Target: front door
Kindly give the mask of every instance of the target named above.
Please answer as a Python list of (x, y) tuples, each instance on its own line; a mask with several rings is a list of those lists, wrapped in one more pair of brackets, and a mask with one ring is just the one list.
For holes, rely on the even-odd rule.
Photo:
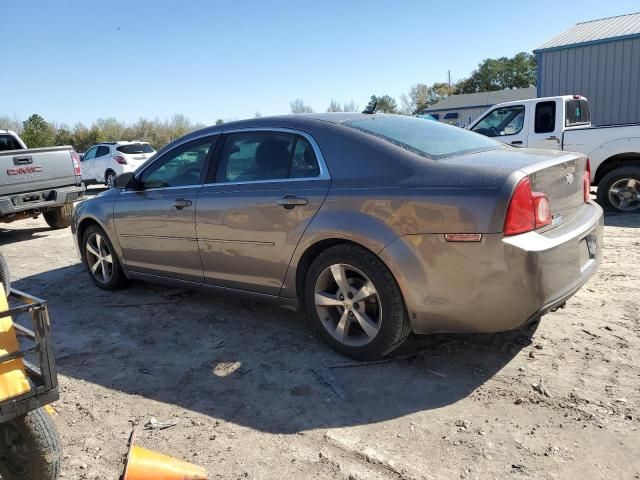
[(96, 180), (94, 168), (93, 166), (98, 147), (94, 146), (85, 152), (82, 159), (82, 179), (86, 181), (92, 181)]
[(525, 105), (510, 105), (503, 107), (498, 107), (487, 113), (481, 121), (474, 125), (471, 130), (499, 141), (505, 143), (518, 147), (527, 147), (527, 129), (525, 123)]
[(320, 153), (312, 139), (304, 135), (286, 131), (249, 131), (228, 134), (220, 151), (215, 182), (204, 186), (197, 205), (197, 234), (206, 282), (214, 285), (276, 295), (281, 288), (288, 265), (299, 240), (311, 220), (322, 204), (328, 192), (330, 180)]
[(192, 141), (169, 151), (154, 160), (139, 176), (139, 186), (134, 189), (124, 189), (115, 203), (115, 227), (127, 270), (165, 277), (202, 282), (203, 276), (196, 236), (195, 211), (208, 159), (213, 151), (214, 137), (207, 137)]
[(554, 99), (549, 101), (542, 101), (535, 103), (535, 108), (530, 120), (532, 124), (530, 127), (529, 144), (529, 148), (558, 150), (562, 150), (562, 128), (561, 109), (557, 109), (557, 104)]

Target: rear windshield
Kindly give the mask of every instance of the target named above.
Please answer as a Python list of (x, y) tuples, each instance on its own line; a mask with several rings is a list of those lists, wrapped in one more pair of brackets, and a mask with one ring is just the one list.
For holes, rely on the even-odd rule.
[(448, 125), (415, 117), (401, 116), (371, 115), (372, 117), (346, 121), (342, 124), (381, 138), (420, 155), (435, 159), (480, 151), (504, 148), (502, 144), (484, 136), (470, 132), (461, 128)]
[(588, 101), (585, 99), (575, 99), (566, 101), (566, 126), (586, 124), (590, 122), (590, 115)]
[(8, 135), (4, 134), (5, 135), (0, 135), (0, 151), (23, 149), (19, 142), (11, 135)]
[(119, 152), (126, 154), (133, 154), (150, 153), (154, 152), (153, 148), (147, 143), (137, 143), (135, 144), (129, 144), (120, 146), (116, 148)]

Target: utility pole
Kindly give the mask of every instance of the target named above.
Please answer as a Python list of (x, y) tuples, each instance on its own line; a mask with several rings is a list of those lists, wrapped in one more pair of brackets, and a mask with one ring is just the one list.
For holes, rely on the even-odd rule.
[(450, 97), (451, 93), (451, 70), (448, 70), (448, 94)]

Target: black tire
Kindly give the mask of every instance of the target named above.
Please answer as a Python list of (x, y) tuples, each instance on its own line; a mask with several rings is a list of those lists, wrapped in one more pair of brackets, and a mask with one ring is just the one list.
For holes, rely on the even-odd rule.
[[(60, 438), (51, 418), (43, 409), (38, 409), (18, 418), (0, 425), (0, 468), (0, 475), (3, 480), (55, 480), (59, 477), (62, 450)], [(7, 439), (11, 439), (11, 446), (7, 445)]]
[(47, 224), (53, 229), (63, 229), (69, 227), (71, 223), (73, 211), (73, 203), (67, 203), (60, 207), (49, 209), (43, 212), (43, 216)]
[[(343, 355), (360, 360), (374, 360), (385, 356), (400, 346), (406, 339), (411, 332), (411, 327), (401, 291), (394, 277), (387, 267), (376, 255), (361, 247), (351, 244), (340, 244), (326, 250), (315, 259), (309, 269), (306, 277), (304, 295), (307, 317), (314, 328), (331, 347)], [(346, 264), (356, 268), (366, 275), (373, 284), (379, 295), (382, 313), (379, 330), (376, 335), (368, 344), (361, 346), (352, 346), (343, 344), (332, 336), (324, 326), (315, 307), (315, 289), (317, 280), (323, 271), (334, 264)]]
[(0, 254), (0, 281), (4, 288), (6, 296), (8, 297), (11, 289), (11, 281), (9, 267), (5, 257), (1, 252)]
[[(118, 258), (112, 244), (103, 229), (96, 225), (90, 225), (84, 233), (81, 246), (81, 254), (83, 262), (91, 278), (95, 285), (102, 289), (111, 291), (119, 289), (126, 285), (127, 281), (126, 277), (123, 272)], [(91, 267), (89, 263), (89, 259), (92, 255), (87, 250), (87, 244), (93, 235), (99, 235), (106, 244), (108, 251), (111, 255), (112, 261), (112, 268), (110, 277), (105, 281), (99, 281), (91, 271)]]
[(113, 188), (116, 176), (115, 172), (114, 172), (110, 170), (105, 173), (105, 186), (108, 188)]
[(633, 213), (640, 213), (640, 200), (632, 205), (638, 205), (634, 210), (625, 210), (612, 203), (609, 194), (610, 190), (618, 181), (625, 179), (633, 179), (640, 182), (640, 167), (636, 166), (618, 167), (606, 174), (598, 183), (597, 198), (598, 203), (602, 206), (604, 210), (612, 212)]

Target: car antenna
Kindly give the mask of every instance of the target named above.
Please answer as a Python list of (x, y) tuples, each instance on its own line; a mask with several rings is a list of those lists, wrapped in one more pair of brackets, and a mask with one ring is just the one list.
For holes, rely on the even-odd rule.
[(374, 103), (368, 105), (362, 112), (364, 114), (374, 114), (377, 107), (377, 101), (372, 102)]

